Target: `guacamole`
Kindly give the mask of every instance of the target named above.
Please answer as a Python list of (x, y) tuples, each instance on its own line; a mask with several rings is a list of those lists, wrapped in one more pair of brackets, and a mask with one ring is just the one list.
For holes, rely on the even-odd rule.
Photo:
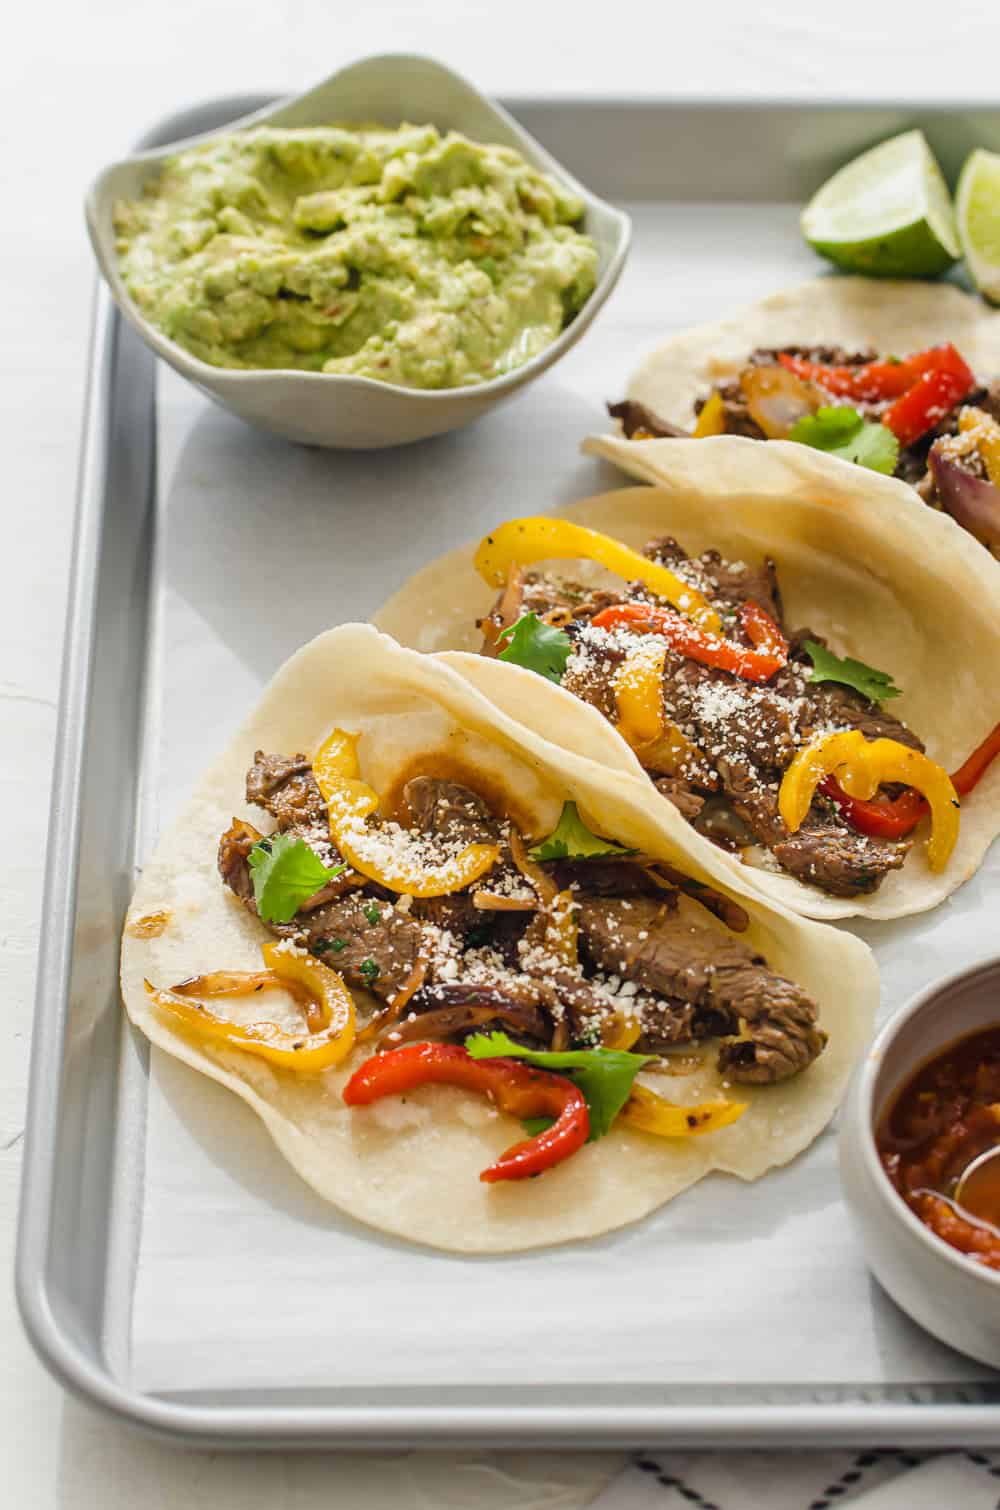
[(481, 383), (521, 366), (551, 342), (586, 301), (596, 282), (597, 250), (580, 229), (582, 201), (508, 147), (477, 143), (428, 125), (257, 129), (222, 137), (172, 157), (138, 200), (117, 204), (114, 217), (122, 278), (144, 317), (195, 356), (217, 367), (347, 373), (425, 390)]

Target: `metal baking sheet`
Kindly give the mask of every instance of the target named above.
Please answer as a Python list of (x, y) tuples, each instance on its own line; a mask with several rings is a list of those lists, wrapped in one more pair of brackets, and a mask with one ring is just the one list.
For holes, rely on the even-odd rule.
[[(830, 1131), (791, 1167), (751, 1187), (716, 1175), (646, 1222), (591, 1243), (500, 1259), (457, 1259), (386, 1240), (322, 1207), (279, 1159), (246, 1107), (150, 1049), (125, 1023), (117, 995), (117, 936), (136, 872), (190, 785), (283, 658), (330, 623), (365, 617), (418, 565), (508, 514), (545, 510), (623, 480), (577, 450), (652, 339), (740, 305), (816, 270), (795, 229), (801, 197), (843, 158), (890, 132), (921, 123), (952, 171), (973, 144), (1000, 145), (1000, 112), (986, 108), (742, 106), (513, 101), (510, 108), (574, 173), (634, 214), (634, 249), (620, 289), (585, 341), (549, 375), (487, 420), (454, 435), (393, 452), (338, 454), (291, 446), (248, 429), (155, 363), (98, 290), (54, 791), (18, 1256), (18, 1294), (27, 1329), (46, 1364), (71, 1388), (124, 1419), (167, 1438), (225, 1446), (564, 1445), (988, 1444), (1000, 1439), (998, 1376), (940, 1346), (909, 1323), (870, 1281), (840, 1203)], [(932, 975), (996, 948), (983, 908), (1000, 872), (1000, 856), (930, 918), (863, 929), (882, 965), (886, 1012)], [(211, 129), (266, 101), (215, 101), (162, 124), (144, 146)], [(328, 1289), (322, 1313), (304, 1302), (320, 1273)], [(633, 1297), (609, 1326), (611, 1292)], [(546, 1294), (546, 1326), (537, 1323), (539, 1288)]]

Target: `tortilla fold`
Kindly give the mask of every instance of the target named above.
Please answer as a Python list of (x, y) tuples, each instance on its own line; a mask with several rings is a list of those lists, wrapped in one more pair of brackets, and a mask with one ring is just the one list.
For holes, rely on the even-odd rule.
[[(629, 442), (615, 436), (588, 442), (588, 450), (641, 470), (655, 485), (610, 491), (561, 510), (560, 514), (640, 548), (653, 536), (672, 535), (692, 556), (714, 547), (730, 560), (775, 559), (788, 625), (825, 636), (838, 655), (855, 657), (892, 674), (903, 693), (889, 705), (925, 742), (929, 756), (951, 772), (964, 761), (1000, 718), (996, 668), (1000, 661), (1000, 565), (948, 517), (923, 505), (907, 485), (801, 445), (724, 436), (706, 440), (665, 439)], [(725, 864), (768, 897), (815, 919), (897, 918), (935, 907), (974, 874), (1000, 828), (1000, 760), (964, 802), (959, 840), (945, 870), (935, 874), (925, 863), (925, 823), (902, 869), (889, 874), (872, 896), (835, 898), (775, 868), (748, 867), (738, 856), (721, 856)], [(525, 727), (626, 775), (642, 770), (632, 751), (596, 710), (539, 676), (476, 654), (448, 658), (478, 689), (515, 714)], [(495, 595), (473, 569), (473, 545), (452, 552), (416, 575), (376, 616), (376, 624), (402, 642), (426, 650), (471, 651), (482, 642), (475, 621), (489, 611)], [(648, 783), (648, 804), (671, 807)], [(692, 834), (699, 845), (721, 854), (709, 841)]]
[[(870, 1030), (878, 997), (877, 969), (868, 947), (847, 934), (803, 920), (761, 894), (739, 870), (702, 842), (665, 805), (650, 803), (646, 777), (557, 747), (480, 693), (454, 666), (407, 650), (369, 626), (347, 625), (311, 641), (281, 669), (143, 869), (122, 937), (122, 992), (129, 1016), (156, 1046), (233, 1091), (259, 1115), (290, 1164), (319, 1194), (361, 1222), (420, 1244), (467, 1253), (513, 1251), (594, 1236), (639, 1219), (714, 1169), (752, 1180), (801, 1152), (828, 1122)], [(525, 822), (539, 835), (552, 830), (565, 799), (575, 800), (591, 825), (629, 847), (647, 851), (737, 899), (752, 917), (747, 937), (775, 969), (798, 981), (816, 1001), (830, 1043), (809, 1070), (776, 1086), (723, 1088), (711, 1062), (691, 1076), (657, 1080), (660, 1094), (687, 1103), (722, 1094), (751, 1103), (740, 1122), (704, 1137), (673, 1141), (617, 1130), (537, 1180), (486, 1187), (477, 1174), (522, 1135), (518, 1124), (493, 1112), (483, 1099), (452, 1089), (428, 1086), (404, 1098), (350, 1111), (339, 1094), (346, 1077), (370, 1050), (358, 1049), (347, 1065), (318, 1076), (298, 1076), (233, 1049), (188, 1037), (152, 1006), (142, 984), (146, 978), (162, 988), (211, 969), (259, 969), (268, 931), (225, 887), (215, 868), (218, 839), (234, 814), (263, 822), (243, 801), (244, 777), (257, 749), (313, 753), (335, 724), (359, 733), (362, 776), (383, 793), (404, 771), (440, 752), (476, 765), (490, 786), (509, 789)], [(557, 713), (573, 700), (551, 688)], [(247, 1020), (263, 1015), (259, 1002), (243, 1006)], [(514, 670), (508, 686), (519, 690), (523, 679)]]

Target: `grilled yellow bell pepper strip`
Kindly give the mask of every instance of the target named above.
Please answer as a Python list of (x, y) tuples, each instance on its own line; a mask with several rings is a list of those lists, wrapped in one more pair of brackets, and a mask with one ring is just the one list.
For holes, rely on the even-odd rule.
[(728, 1126), (740, 1118), (747, 1109), (747, 1103), (723, 1101), (706, 1102), (686, 1107), (667, 1102), (641, 1085), (634, 1084), (628, 1099), (617, 1119), (630, 1127), (659, 1136), (676, 1138), (700, 1135)]
[(656, 769), (666, 774), (675, 774), (686, 761), (698, 761), (698, 752), (677, 726), (664, 718), (662, 680), (666, 646), (645, 645), (628, 657), (616, 674), (613, 686), (618, 714), (616, 728), (644, 764), (655, 758)]
[(555, 558), (592, 560), (628, 580), (639, 579), (703, 629), (711, 633), (720, 633), (721, 621), (704, 596), (667, 567), (651, 561), (613, 538), (570, 521), (544, 516), (527, 516), (502, 524), (481, 541), (474, 559), (475, 568), (489, 585), (500, 589), (507, 581), (511, 567)]
[(654, 644), (643, 646), (628, 656), (616, 674), (613, 687), (618, 715), (617, 730), (631, 746), (646, 744), (660, 738), (664, 728), (662, 683), (666, 646)]
[(614, 1016), (602, 1039), (602, 1048), (629, 1051), (641, 1036), (642, 1026), (638, 1019), (626, 1017), (623, 1013), (618, 1012)]
[(870, 741), (857, 729), (822, 735), (798, 752), (784, 774), (779, 792), (779, 813), (791, 832), (797, 832), (810, 808), (817, 785), (831, 775), (849, 796), (863, 800), (872, 799), (881, 785), (899, 783), (918, 790), (927, 799), (931, 812), (932, 827), (927, 849), (928, 864), (935, 872), (944, 869), (958, 837), (960, 818), (960, 800), (948, 772), (923, 754), (889, 737)]
[(479, 879), (497, 863), (501, 853), (497, 844), (473, 843), (439, 865), (430, 867), (417, 861), (404, 841), (395, 850), (392, 845), (368, 845), (366, 835), (377, 839), (380, 830), (367, 828), (367, 819), (377, 812), (380, 800), (374, 789), (359, 779), (357, 751), (358, 736), (335, 728), (313, 759), (313, 773), (327, 806), (332, 843), (355, 871), (395, 892), (421, 898), (437, 897), (460, 890)]
[(702, 438), (725, 433), (726, 428), (725, 405), (720, 393), (716, 390), (708, 399), (699, 413), (696, 424), (692, 433), (693, 438)]
[(967, 406), (961, 410), (959, 417), (959, 428), (961, 432), (974, 434), (977, 449), (983, 460), (990, 482), (1000, 488), (1000, 426), (987, 412), (972, 406)]
[(236, 1048), (296, 1073), (316, 1073), (340, 1064), (346, 1057), (354, 1044), (356, 1019), (353, 999), (341, 976), (313, 957), (277, 941), (261, 947), (270, 978), (262, 980), (261, 972), (245, 972), (245, 993), (249, 994), (275, 987), (305, 988), (318, 1006), (322, 1026), (298, 1035), (268, 1020), (244, 1024), (214, 1014), (197, 998), (237, 994), (238, 972), (217, 971), (217, 983), (211, 974), (192, 978), (169, 990), (156, 989), (147, 979), (144, 987), (156, 1006), (195, 1037)]

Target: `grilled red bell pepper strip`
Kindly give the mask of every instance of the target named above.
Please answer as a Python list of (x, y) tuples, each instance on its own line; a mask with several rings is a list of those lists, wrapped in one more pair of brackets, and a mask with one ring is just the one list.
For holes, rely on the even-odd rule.
[[(925, 800), (911, 787), (894, 799), (885, 798), (868, 801), (851, 798), (831, 776), (821, 783), (819, 790), (836, 803), (845, 821), (860, 832), (876, 837), (901, 838), (909, 834), (928, 810)], [(963, 797), (971, 793), (1000, 751), (1000, 722), (950, 778), (959, 795)]]
[(964, 796), (969, 794), (976, 786), (992, 762), (1000, 753), (1000, 722), (993, 729), (952, 776), (952, 782), (960, 796)]
[(535, 1176), (565, 1160), (586, 1143), (590, 1129), (588, 1107), (581, 1091), (571, 1079), (506, 1058), (473, 1059), (464, 1048), (454, 1044), (418, 1043), (375, 1055), (359, 1067), (343, 1089), (343, 1100), (350, 1106), (364, 1106), (384, 1097), (403, 1093), (425, 1084), (451, 1084), (486, 1095), (501, 1110), (521, 1119), (540, 1116), (554, 1118), (553, 1125), (535, 1136), (515, 1144), (479, 1176), (488, 1183)]
[(954, 346), (949, 343), (917, 352), (899, 361), (874, 361), (857, 366), (831, 365), (811, 361), (789, 353), (779, 353), (778, 360), (786, 369), (805, 381), (816, 383), (832, 395), (868, 402), (877, 402), (902, 397), (925, 373), (942, 369), (952, 371), (958, 376), (963, 370), (968, 376), (968, 387), (974, 386), (973, 376)]
[(752, 650), (700, 629), (674, 611), (657, 605), (634, 603), (609, 607), (596, 614), (592, 621), (593, 627), (608, 629), (623, 627), (663, 636), (672, 650), (703, 664), (730, 672), (746, 680), (757, 683), (765, 682), (788, 662), (788, 645), (775, 621), (755, 603), (744, 603), (740, 610), (741, 624), (754, 646)]
[(901, 446), (905, 447), (912, 444), (936, 424), (971, 391), (975, 384), (974, 375), (953, 347), (940, 348), (947, 356), (947, 360), (922, 374), (913, 385), (881, 415), (881, 422), (895, 434)]
[(904, 837), (911, 832), (928, 808), (920, 794), (909, 788), (896, 799), (878, 798), (867, 801), (852, 797), (843, 790), (832, 775), (820, 783), (819, 791), (835, 803), (843, 819), (854, 829), (869, 836), (892, 839)]

